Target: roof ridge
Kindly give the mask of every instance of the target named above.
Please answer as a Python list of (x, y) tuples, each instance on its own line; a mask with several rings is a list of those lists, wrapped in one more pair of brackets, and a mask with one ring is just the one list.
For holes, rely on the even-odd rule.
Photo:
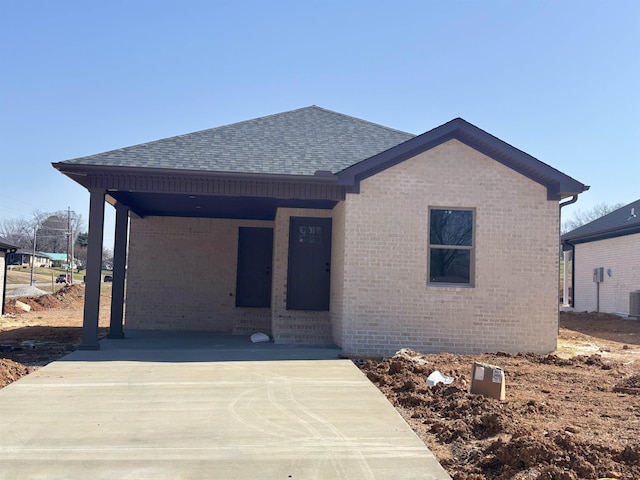
[[(99, 153), (99, 155), (126, 150), (135, 147), (142, 147), (159, 142), (174, 139), (188, 137), (198, 135), (203, 133), (235, 126), (256, 121), (278, 116), (285, 114), (303, 110), (311, 107), (304, 107), (288, 111), (265, 115), (251, 119), (243, 120), (226, 124), (185, 133), (179, 134), (148, 141), (133, 145), (118, 148)], [(78, 159), (93, 156), (97, 154), (91, 154), (76, 158)]]
[(249, 124), (268, 119), (292, 114), (301, 111), (314, 109), (337, 116), (342, 118), (354, 120), (369, 125), (384, 129), (388, 131), (405, 135), (411, 135), (415, 137), (416, 135), (362, 119), (320, 107), (316, 105), (310, 105), (310, 106), (279, 112), (258, 117), (209, 128), (156, 139), (132, 145), (117, 148), (94, 154), (84, 155), (63, 161), (75, 161), (99, 155), (105, 155), (128, 150), (134, 148), (144, 148), (158, 143), (176, 139), (189, 138), (218, 130), (221, 131), (226, 129), (235, 128), (240, 125)]
[[(402, 134), (409, 135), (417, 136), (416, 134), (409, 132), (404, 131), (390, 127), (374, 122), (364, 119), (350, 115), (345, 114), (322, 107), (315, 105), (310, 105), (312, 106), (302, 108), (297, 110), (301, 110), (305, 109), (314, 108), (341, 117), (351, 119), (377, 127), (382, 128), (389, 131)], [(288, 112), (281, 112), (284, 113), (290, 113)]]

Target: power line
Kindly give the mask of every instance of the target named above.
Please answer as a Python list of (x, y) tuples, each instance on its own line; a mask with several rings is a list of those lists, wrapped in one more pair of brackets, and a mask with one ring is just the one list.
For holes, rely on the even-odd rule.
[(18, 214), (23, 215), (31, 215), (31, 213), (27, 213), (21, 210), (16, 209), (5, 205), (1, 205), (0, 207), (0, 211), (5, 211), (11, 214), (12, 215)]
[[(31, 206), (34, 210), (38, 210), (41, 207), (38, 207), (25, 200), (24, 198), (5, 194), (0, 194), (0, 198), (4, 199), (6, 201), (0, 202), (0, 210), (11, 211), (12, 214), (17, 213), (24, 215), (33, 215), (33, 211), (31, 212), (26, 212), (20, 208), (24, 206)], [(7, 205), (7, 201), (16, 204), (20, 206), (19, 208), (11, 207)]]

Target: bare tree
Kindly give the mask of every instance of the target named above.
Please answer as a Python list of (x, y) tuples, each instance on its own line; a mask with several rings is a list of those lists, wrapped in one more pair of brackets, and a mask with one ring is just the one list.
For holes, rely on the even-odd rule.
[(28, 249), (32, 247), (33, 239), (33, 223), (23, 218), (13, 218), (11, 219), (5, 219), (0, 222), (0, 235), (12, 244), (24, 249)]
[(67, 218), (54, 214), (42, 219), (38, 223), (39, 227), (37, 228), (36, 239), (37, 243), (36, 247), (38, 251), (54, 253), (62, 253), (67, 251), (67, 240), (69, 233)]
[(104, 267), (108, 270), (111, 270), (113, 267), (113, 252), (109, 249), (103, 248), (102, 258), (102, 262), (103, 266)]
[(23, 217), (1, 220), (0, 225), (0, 235), (22, 249), (56, 253), (62, 253), (67, 251), (67, 245), (71, 234), (75, 240), (85, 227), (82, 216), (72, 211), (62, 211), (51, 213), (35, 211), (31, 220)]
[(87, 232), (79, 232), (75, 237), (75, 246), (74, 250), (75, 254), (75, 257), (78, 261), (80, 265), (85, 266), (87, 261), (88, 234)]
[(561, 233), (564, 234), (601, 217), (624, 206), (624, 203), (617, 203), (613, 205), (609, 205), (605, 203), (601, 203), (594, 206), (592, 209), (585, 212), (578, 210), (574, 212), (572, 217), (562, 223)]

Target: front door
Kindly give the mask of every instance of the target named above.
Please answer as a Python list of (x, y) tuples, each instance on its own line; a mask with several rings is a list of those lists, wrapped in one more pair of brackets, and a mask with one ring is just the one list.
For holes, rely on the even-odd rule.
[(240, 227), (238, 238), (238, 261), (237, 270), (236, 307), (270, 307), (271, 303), (273, 232), (273, 228)]
[(290, 217), (287, 289), (287, 309), (302, 310), (329, 310), (332, 222), (332, 218), (300, 217)]

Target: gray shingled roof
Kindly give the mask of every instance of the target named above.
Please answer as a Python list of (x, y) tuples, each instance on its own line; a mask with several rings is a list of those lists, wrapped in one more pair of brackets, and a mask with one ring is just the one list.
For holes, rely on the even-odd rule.
[(327, 170), (336, 173), (358, 162), (413, 138), (413, 134), (403, 132), (314, 106), (304, 108), (210, 129), (65, 161), (60, 164), (117, 167), (134, 167), (219, 172), (300, 175), (312, 175), (318, 170)]
[(8, 240), (2, 237), (0, 237), (0, 247), (5, 248), (17, 248), (17, 246), (10, 243), (9, 242)]
[[(637, 200), (591, 222), (577, 228), (563, 235), (561, 240), (573, 243), (580, 243), (636, 233), (640, 233), (640, 200)], [(634, 212), (632, 216), (632, 208)]]

